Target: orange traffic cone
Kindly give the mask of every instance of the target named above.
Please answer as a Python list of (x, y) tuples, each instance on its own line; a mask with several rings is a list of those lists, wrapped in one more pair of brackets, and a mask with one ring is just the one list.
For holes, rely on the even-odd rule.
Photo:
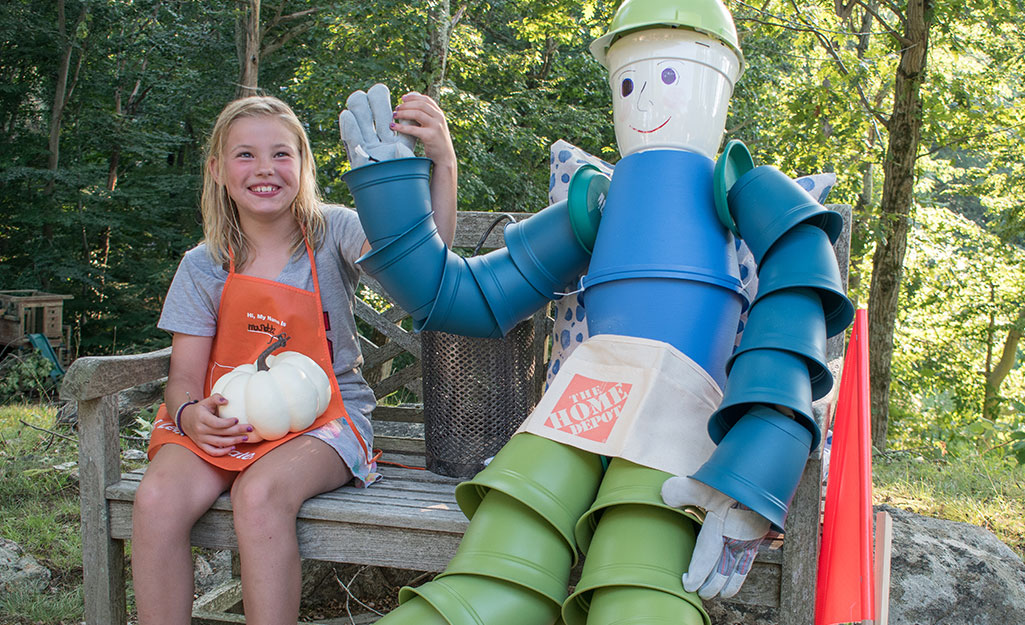
[(856, 314), (842, 374), (833, 432), (818, 571), (816, 593), (815, 625), (829, 625), (875, 619), (875, 608), (872, 554), (872, 488), (867, 317), (865, 309), (859, 309)]

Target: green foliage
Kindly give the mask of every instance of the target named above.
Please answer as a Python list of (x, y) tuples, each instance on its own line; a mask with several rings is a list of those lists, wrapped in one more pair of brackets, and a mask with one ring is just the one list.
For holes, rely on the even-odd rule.
[(149, 406), (142, 408), (135, 413), (133, 419), (134, 424), (131, 429), (131, 435), (140, 439), (148, 441), (152, 433), (156, 415), (163, 401), (157, 401)]
[(56, 408), (45, 404), (0, 404), (0, 516), (4, 521), (0, 526), (0, 536), (16, 543), (52, 572), (50, 586), (38, 593), (25, 589), (4, 595), (0, 603), (0, 622), (53, 625), (78, 622), (82, 620), (80, 515), (77, 479), (73, 473), (77, 448), (70, 428), (52, 435), (43, 430), (54, 427)]
[[(1025, 414), (1019, 401), (1004, 401), (995, 421), (981, 418), (985, 387), (985, 372), (990, 370), (1025, 295), (1025, 280), (1019, 268), (1025, 260), (1025, 251), (1005, 244), (970, 221), (941, 208), (920, 208), (911, 234), (893, 360), (895, 384), (891, 392), (891, 433), (898, 445), (920, 440), (930, 444), (970, 442), (1000, 454), (1019, 454), (1016, 435), (1025, 430)], [(1005, 380), (1002, 395), (1006, 398), (1023, 397), (1025, 382), (1020, 366)]]
[[(548, 204), (548, 146), (561, 137), (611, 159), (615, 153), (605, 73), (585, 48), (610, 15), (608, 6), (499, 1), (468, 6), (453, 30), (445, 82), (440, 102), (447, 115), (460, 166), (460, 208), (469, 210), (536, 211)], [(352, 201), (338, 178), (349, 168), (338, 138), (337, 115), (349, 93), (381, 81), (390, 86), (394, 98), (409, 90), (424, 91), (428, 86), (424, 69), (429, 51), (425, 24), (429, 7), (427, 2), (342, 5), (319, 16), (317, 36), (323, 38), (320, 47), (310, 50), (295, 78), (283, 91), (310, 124), (323, 189), (330, 200), (346, 203)]]
[(23, 623), (27, 625), (77, 623), (83, 616), (83, 601), (82, 590), (80, 586), (70, 591), (54, 593), (50, 592), (34, 592), (24, 589), (19, 589), (0, 598), (0, 615), (16, 620), (4, 621), (10, 625), (17, 625)]
[(22, 401), (34, 401), (47, 400), (53, 396), (57, 383), (49, 376), (54, 367), (46, 358), (34, 351), (22, 351), (9, 354), (0, 363), (0, 405)]

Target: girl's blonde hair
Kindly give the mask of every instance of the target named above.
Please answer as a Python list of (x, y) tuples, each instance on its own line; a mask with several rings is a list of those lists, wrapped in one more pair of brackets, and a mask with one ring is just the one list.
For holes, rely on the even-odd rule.
[(229, 252), (234, 255), (236, 267), (244, 266), (248, 256), (249, 246), (240, 225), (238, 209), (224, 185), (217, 182), (210, 170), (216, 160), (223, 181), (225, 143), (233, 123), (238, 119), (267, 116), (279, 119), (295, 136), (299, 152), (300, 168), (297, 195), (292, 205), (292, 213), (300, 227), (293, 242), (292, 253), (304, 245), (304, 235), (314, 249), (318, 247), (325, 230), (325, 221), (321, 208), (321, 199), (316, 180), (316, 167), (307, 135), (303, 126), (291, 108), (281, 100), (268, 96), (250, 96), (230, 102), (218, 116), (207, 144), (201, 205), (206, 246), (214, 261), (223, 265), (229, 262)]

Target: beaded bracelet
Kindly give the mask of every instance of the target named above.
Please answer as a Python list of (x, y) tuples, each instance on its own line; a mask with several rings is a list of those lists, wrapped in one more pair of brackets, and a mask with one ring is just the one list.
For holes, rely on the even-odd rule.
[(194, 399), (185, 402), (179, 407), (176, 413), (175, 420), (175, 424), (178, 430), (184, 434), (181, 424), (181, 417), (184, 409), (188, 406), (200, 402)]

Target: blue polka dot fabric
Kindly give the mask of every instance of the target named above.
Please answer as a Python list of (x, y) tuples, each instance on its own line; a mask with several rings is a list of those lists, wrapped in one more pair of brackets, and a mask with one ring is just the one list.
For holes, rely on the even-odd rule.
[[(555, 301), (554, 324), (552, 339), (552, 351), (546, 379), (546, 388), (574, 349), (588, 338), (583, 291), (573, 290)], [(566, 199), (568, 192), (568, 184), (574, 172), (583, 164), (593, 165), (608, 176), (612, 176), (613, 166), (598, 158), (563, 140), (559, 140), (551, 146), (551, 168), (549, 202), (553, 203)], [(748, 301), (753, 301), (757, 290), (757, 274), (753, 256), (744, 242), (737, 238), (737, 256), (743, 288)], [(820, 203), (824, 202), (836, 180), (835, 173), (822, 173), (798, 178), (794, 180)], [(739, 344), (747, 316), (746, 308), (741, 315), (735, 346)]]
[[(588, 337), (583, 297), (581, 292), (570, 292), (555, 301), (555, 323), (552, 339), (552, 352), (547, 373), (546, 388), (571, 352)], [(549, 202), (554, 203), (566, 199), (568, 194), (568, 184), (573, 174), (583, 164), (593, 165), (606, 175), (611, 176), (613, 166), (599, 158), (593, 156), (563, 140), (559, 140), (551, 146), (551, 169)], [(572, 291), (578, 287), (574, 285), (568, 289)]]

